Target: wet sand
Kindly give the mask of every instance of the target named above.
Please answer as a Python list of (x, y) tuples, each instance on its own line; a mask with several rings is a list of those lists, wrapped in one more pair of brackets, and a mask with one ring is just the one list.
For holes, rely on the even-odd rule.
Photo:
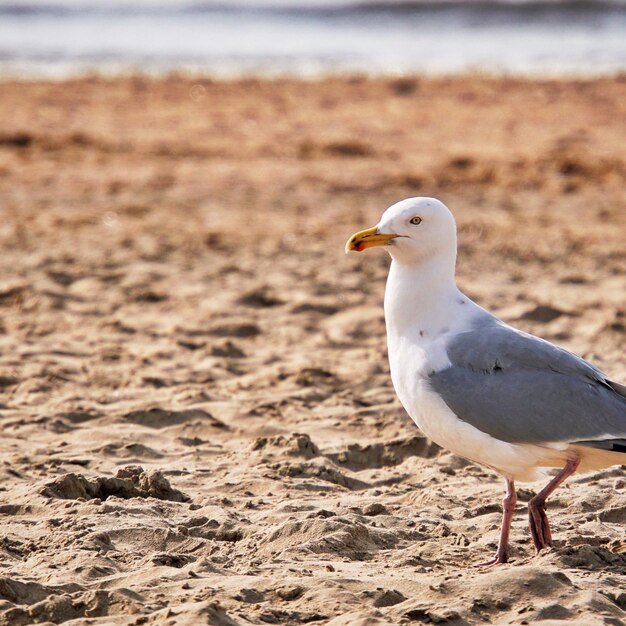
[(626, 206), (626, 80), (536, 81), (476, 77), (442, 78), (211, 81), (175, 77), (86, 80), (0, 84), (0, 472), (0, 624), (324, 624), (357, 626), (411, 624), (626, 625), (626, 466), (571, 478), (549, 503), (555, 547), (536, 557), (526, 524), (525, 503), (542, 483), (520, 484), (509, 565), (480, 571), (471, 565), (492, 555), (498, 538), (504, 482), (495, 474), (440, 449), (420, 435), (395, 398), (386, 360), (382, 298), (389, 257), (381, 249), (345, 257), (342, 246), (352, 231), (373, 225), (384, 207), (409, 195), (435, 195), (452, 207), (459, 225), (458, 283), (472, 298), (506, 320), (589, 358), (615, 379), (626, 383)]

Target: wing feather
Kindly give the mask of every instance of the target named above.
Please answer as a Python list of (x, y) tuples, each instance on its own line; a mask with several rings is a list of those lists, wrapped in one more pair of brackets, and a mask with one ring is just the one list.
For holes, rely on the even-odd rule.
[(626, 397), (622, 394), (626, 386), (610, 382), (601, 370), (577, 356), (544, 340), (516, 330), (492, 318), (482, 322), (471, 330), (453, 337), (446, 347), (451, 366), (430, 375), (429, 380), (432, 387), (460, 419), (501, 440), (513, 443), (577, 442), (584, 446), (607, 440), (616, 440), (620, 452), (622, 445), (618, 440), (626, 438)]

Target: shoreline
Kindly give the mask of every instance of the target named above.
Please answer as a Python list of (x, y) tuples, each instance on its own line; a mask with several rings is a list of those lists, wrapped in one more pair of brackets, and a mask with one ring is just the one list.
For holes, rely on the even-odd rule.
[(563, 82), (605, 80), (626, 81), (626, 67), (598, 72), (570, 72), (557, 70), (544, 72), (491, 70), (481, 68), (446, 72), (437, 70), (427, 71), (364, 71), (356, 69), (329, 71), (325, 70), (299, 71), (220, 71), (188, 69), (157, 69), (153, 70), (131, 67), (127, 69), (112, 70), (100, 69), (70, 70), (59, 74), (44, 71), (30, 73), (25, 69), (6, 71), (0, 70), (0, 83), (53, 83), (98, 80), (112, 81), (139, 78), (156, 81), (172, 79), (187, 80), (208, 80), (218, 82), (233, 82), (257, 80), (264, 81), (322, 82), (328, 80), (352, 80), (356, 79), (377, 80), (410, 78), (414, 79), (449, 80), (471, 79), (502, 80), (518, 80), (532, 82)]

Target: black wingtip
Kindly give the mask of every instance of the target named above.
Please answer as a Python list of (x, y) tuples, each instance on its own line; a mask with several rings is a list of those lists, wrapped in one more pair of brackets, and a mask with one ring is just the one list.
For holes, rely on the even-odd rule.
[(614, 439), (612, 440), (584, 441), (575, 442), (575, 445), (580, 445), (608, 451), (622, 453), (626, 454), (626, 439)]

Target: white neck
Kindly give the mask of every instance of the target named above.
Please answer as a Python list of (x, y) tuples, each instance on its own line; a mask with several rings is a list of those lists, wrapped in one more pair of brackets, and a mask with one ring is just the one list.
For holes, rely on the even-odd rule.
[(457, 289), (455, 278), (455, 259), (449, 255), (441, 254), (431, 257), (419, 264), (406, 264), (396, 259), (392, 260), (385, 291), (385, 316), (389, 341), (409, 339), (420, 343), (430, 341), (451, 329), (454, 320), (458, 315), (460, 307), (472, 308), (473, 303)]

